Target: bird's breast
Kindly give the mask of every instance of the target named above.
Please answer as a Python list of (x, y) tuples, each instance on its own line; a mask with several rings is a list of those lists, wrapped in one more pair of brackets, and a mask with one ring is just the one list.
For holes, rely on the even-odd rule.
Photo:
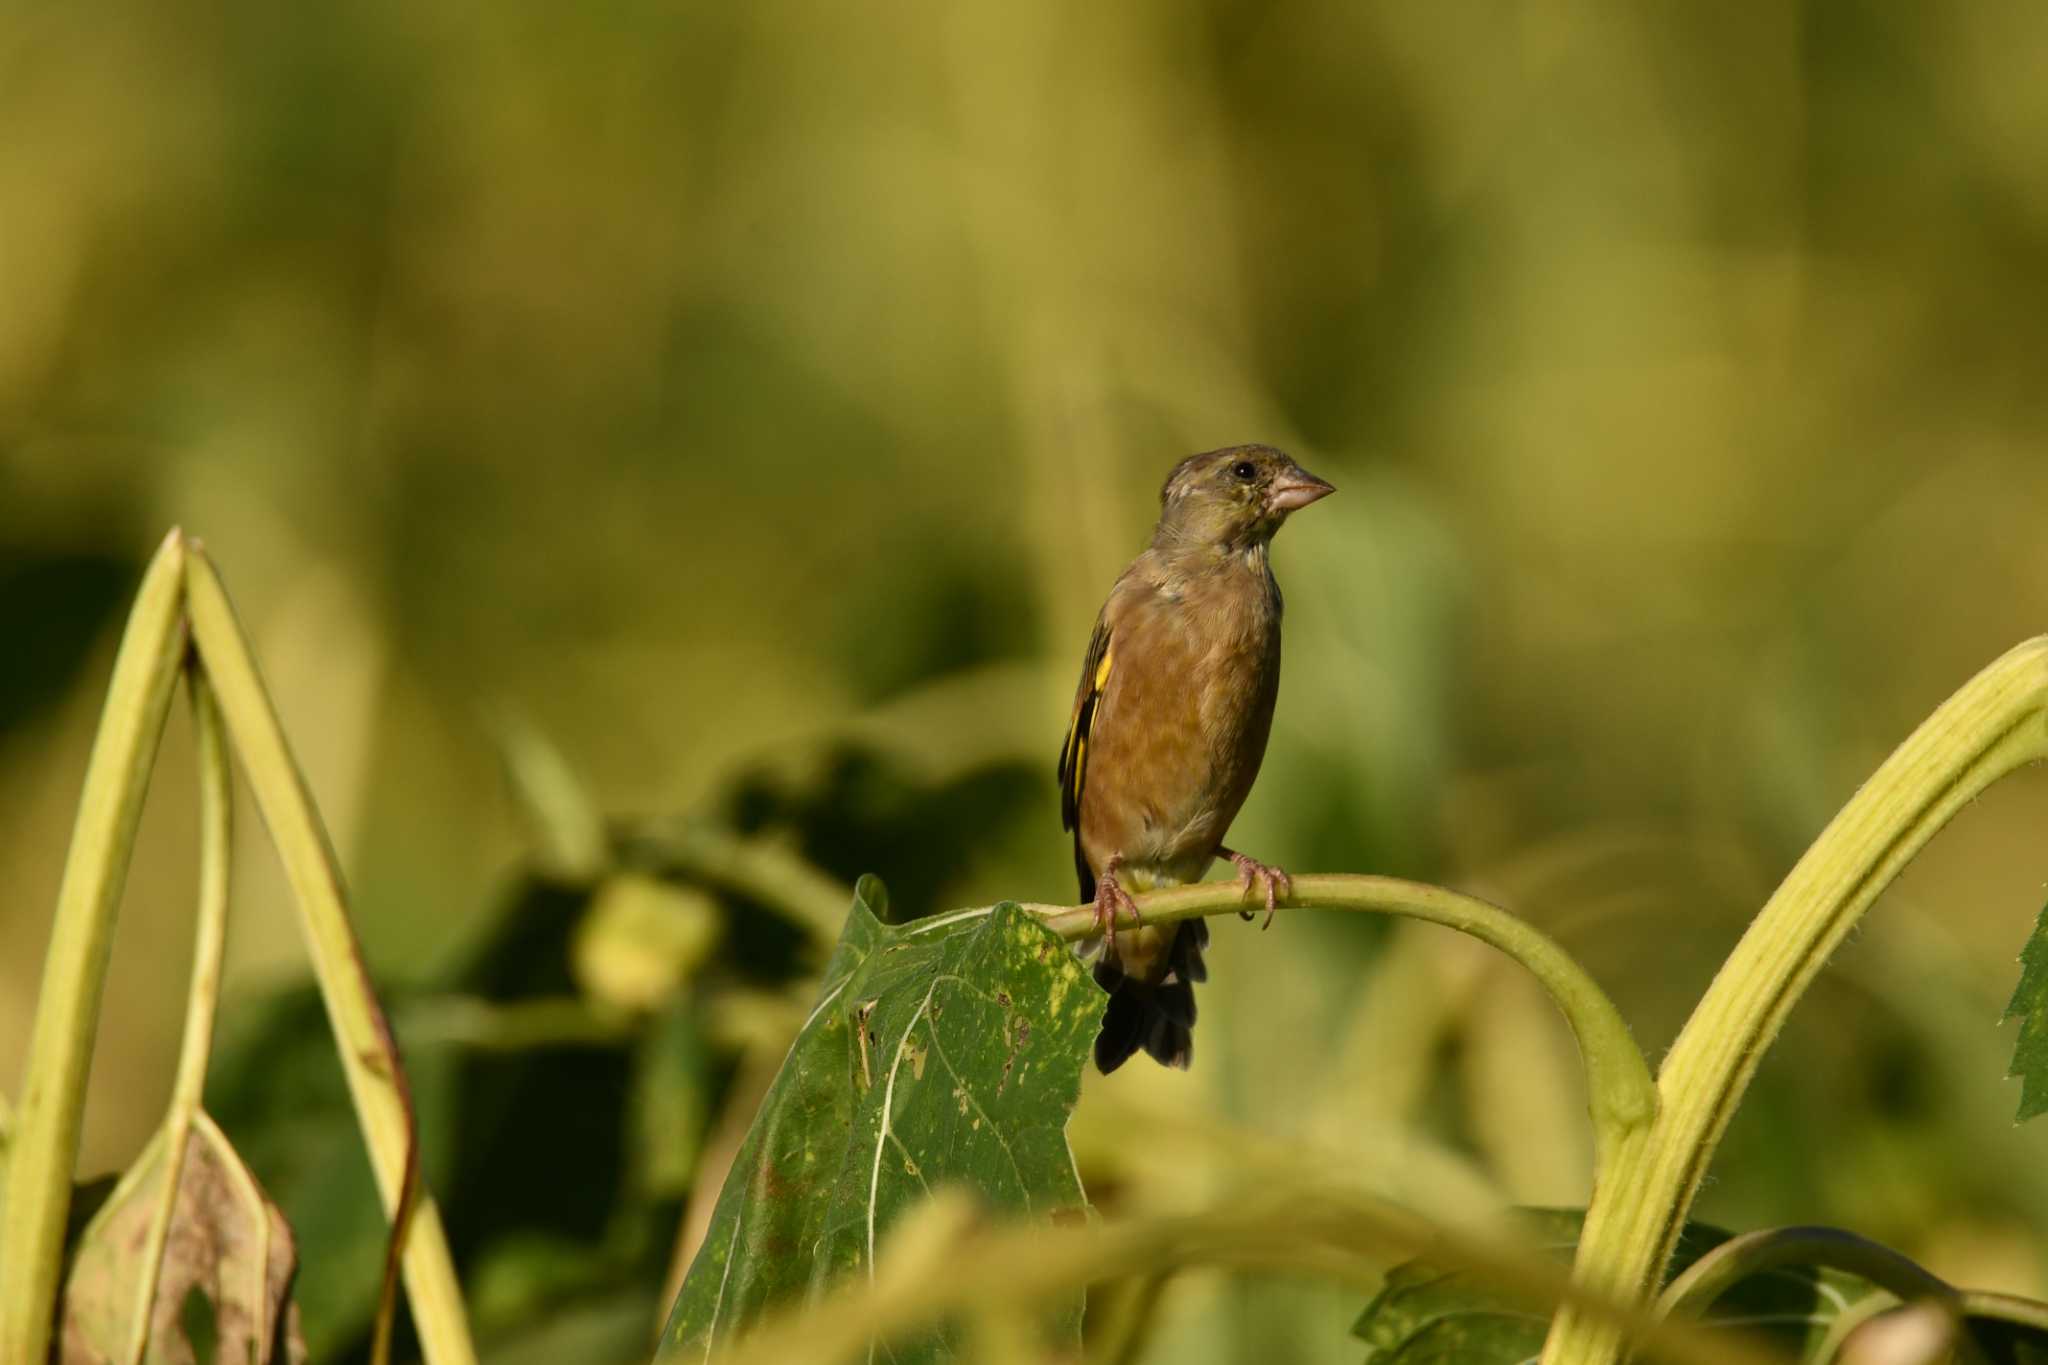
[(1081, 813), (1084, 842), (1096, 867), (1111, 854), (1121, 852), (1131, 868), (1166, 882), (1193, 880), (1204, 872), (1251, 787), (1265, 750), (1278, 681), (1279, 621), (1264, 592), (1208, 591), (1196, 583), (1135, 610), (1116, 632), (1116, 667), (1097, 712), (1091, 742), (1088, 788)]

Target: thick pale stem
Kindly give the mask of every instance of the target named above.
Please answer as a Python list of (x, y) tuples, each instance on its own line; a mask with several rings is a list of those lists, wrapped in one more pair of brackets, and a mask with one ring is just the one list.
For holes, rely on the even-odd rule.
[[(1576, 1272), (1588, 1289), (1643, 1303), (1654, 1293), (1715, 1148), (1762, 1055), (1801, 994), (1872, 901), (1943, 824), (1999, 777), (2048, 755), (2048, 636), (2019, 645), (1967, 683), (1899, 747), (1834, 819), (1765, 905), (1720, 971), (1674, 1045), (1658, 1075), (1662, 1109), (1649, 1130), (1620, 1146), (1613, 1171), (1603, 1171), (1579, 1246)], [(1556, 1318), (1544, 1354), (1545, 1365), (1610, 1365), (1626, 1345), (1614, 1324), (1567, 1309)]]
[(338, 862), (218, 576), (195, 544), (188, 564), (187, 605), (195, 648), (212, 682), (259, 809), (284, 865), (380, 1194), (388, 1215), (403, 1225), (402, 1271), (428, 1365), (469, 1365), (476, 1357), (436, 1205), (422, 1192), (415, 1201), (409, 1178), (415, 1153), (413, 1122), (401, 1064), (350, 925)]
[(89, 764), (58, 897), (7, 1173), (7, 1217), (0, 1233), (0, 1361), (42, 1361), (48, 1352), (85, 1092), (115, 918), (146, 790), (185, 647), (180, 608), (186, 558), (184, 542), (175, 530), (156, 554), (143, 580), (122, 640)]
[[(1556, 942), (1517, 916), (1479, 899), (1439, 887), (1389, 878), (1352, 875), (1297, 875), (1283, 906), (1383, 913), (1420, 919), (1464, 932), (1500, 950), (1533, 974), (1559, 1007), (1576, 1038), (1586, 1072), (1597, 1147), (1597, 1179), (1604, 1180), (1610, 1164), (1646, 1129), (1656, 1111), (1656, 1090), (1643, 1057), (1616, 1008), (1586, 972)], [(1176, 887), (1136, 897), (1139, 920), (1154, 925), (1242, 910), (1247, 906), (1244, 888), (1234, 881)], [(1093, 906), (1025, 906), (1069, 941), (1087, 938), (1097, 932)], [(933, 929), (990, 911), (980, 908), (931, 917), (911, 931)], [(1117, 928), (1134, 927), (1137, 920), (1123, 911)]]
[(2029, 1328), (2036, 1332), (2048, 1333), (2048, 1304), (2017, 1296), (1987, 1292), (1964, 1292), (1959, 1300), (1958, 1309), (1965, 1317), (2003, 1321)]
[(200, 863), (194, 955), (178, 1069), (162, 1132), (164, 1177), (139, 1268), (127, 1359), (134, 1365), (144, 1360), (160, 1273), (183, 1172), (187, 1144), (200, 1107), (213, 1038), (227, 930), (232, 804), (231, 776), (221, 715), (211, 688), (199, 668), (188, 666), (186, 675), (194, 722), (200, 793)]
[[(827, 1296), (798, 1303), (708, 1359), (716, 1365), (772, 1365), (799, 1360), (823, 1365), (868, 1359), (872, 1345), (946, 1317), (971, 1319), (980, 1305), (1026, 1303), (1113, 1279), (1174, 1274), (1200, 1268), (1291, 1274), (1348, 1283), (1365, 1293), (1380, 1286), (1388, 1259), (1422, 1255), (1537, 1303), (1577, 1299), (1589, 1313), (1617, 1312), (1585, 1297), (1547, 1258), (1518, 1249), (1461, 1238), (1400, 1208), (1341, 1188), (1289, 1189), (1273, 1186), (1209, 1212), (1070, 1228), (987, 1228), (968, 1217), (948, 1236), (944, 1209), (926, 1206), (921, 1238), (902, 1234), (885, 1250), (874, 1281), (854, 1280)], [(1638, 1314), (1650, 1357), (1678, 1365), (1760, 1365), (1774, 1359), (1738, 1333), (1650, 1323)]]

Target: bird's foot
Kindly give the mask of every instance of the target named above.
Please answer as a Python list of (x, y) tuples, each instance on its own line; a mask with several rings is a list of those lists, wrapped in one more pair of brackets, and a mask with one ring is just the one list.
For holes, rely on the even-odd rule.
[(1116, 859), (1112, 859), (1098, 876), (1094, 911), (1096, 927), (1103, 941), (1106, 958), (1115, 960), (1119, 957), (1115, 937), (1116, 919), (1119, 909), (1127, 909), (1135, 925), (1142, 928), (1143, 922), (1135, 902), (1128, 891), (1124, 889), (1116, 873)]
[[(1224, 848), (1219, 851), (1238, 868), (1238, 881), (1243, 893), (1249, 896), (1256, 881), (1263, 884), (1263, 896), (1266, 915), (1262, 928), (1269, 928), (1279, 898), (1292, 896), (1292, 879), (1286, 871), (1278, 866), (1265, 864), (1245, 854)], [(1242, 919), (1248, 921), (1254, 917), (1255, 911), (1247, 909), (1239, 912)]]

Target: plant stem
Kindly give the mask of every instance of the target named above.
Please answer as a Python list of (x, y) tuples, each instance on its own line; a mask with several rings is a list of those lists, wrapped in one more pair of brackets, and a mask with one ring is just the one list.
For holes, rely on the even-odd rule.
[(1789, 1266), (1838, 1269), (1856, 1275), (1907, 1301), (1931, 1299), (1956, 1307), (1961, 1298), (1955, 1289), (1900, 1252), (1840, 1229), (1825, 1227), (1788, 1227), (1765, 1229), (1735, 1236), (1710, 1250), (1668, 1285), (1657, 1301), (1657, 1317), (1699, 1317), (1722, 1295), (1745, 1279), (1771, 1269)]
[(284, 865), (381, 1198), (394, 1227), (420, 1345), (428, 1365), (474, 1365), (475, 1353), (442, 1225), (431, 1197), (418, 1189), (416, 1133), (402, 1062), (364, 965), (348, 914), (339, 864), (217, 574), (197, 544), (191, 547), (186, 601), (195, 646), (212, 682), (260, 811)]
[(42, 1361), (48, 1354), (84, 1099), (114, 925), (147, 786), (186, 643), (180, 609), (186, 558), (184, 540), (173, 530), (152, 559), (127, 622), (88, 767), (57, 902), (7, 1173), (7, 1218), (0, 1232), (0, 1361)]
[(164, 1178), (138, 1269), (137, 1295), (127, 1353), (129, 1365), (141, 1365), (145, 1354), (164, 1253), (177, 1202), (188, 1141), (200, 1107), (213, 1038), (227, 930), (232, 808), (231, 775), (219, 707), (202, 671), (189, 662), (185, 671), (194, 722), (200, 793), (200, 858), (195, 938), (185, 1026), (173, 1090), (162, 1129)]
[[(1200, 1267), (1316, 1276), (1369, 1291), (1380, 1286), (1388, 1257), (1423, 1255), (1538, 1303), (1577, 1300), (1595, 1315), (1619, 1311), (1596, 1303), (1542, 1256), (1452, 1234), (1397, 1206), (1336, 1187), (1269, 1187), (1210, 1211), (1073, 1228), (991, 1228), (968, 1220), (961, 1233), (936, 1245), (892, 1243), (872, 1283), (861, 1281), (792, 1306), (710, 1358), (718, 1365), (773, 1365), (798, 1359), (816, 1365), (863, 1359), (871, 1345), (952, 1315), (970, 1317), (979, 1303), (1030, 1301), (1116, 1278), (1169, 1275)], [(1773, 1360), (1736, 1332), (1654, 1324), (1638, 1316), (1648, 1351), (1657, 1359), (1691, 1365), (1756, 1365)]]
[[(1662, 1108), (1650, 1129), (1623, 1145), (1595, 1189), (1577, 1254), (1577, 1273), (1590, 1290), (1644, 1303), (1655, 1290), (1718, 1142), (1759, 1061), (1799, 997), (1867, 907), (1942, 825), (1998, 778), (2048, 753), (2048, 636), (2016, 646), (1962, 687), (1895, 751), (1832, 821), (1757, 915), (1686, 1024), (1658, 1074)], [(1545, 1365), (1611, 1365), (1626, 1346), (1617, 1327), (1566, 1308), (1554, 1322), (1543, 1358)]]
[[(1429, 921), (1466, 933), (1502, 951), (1534, 975), (1559, 1007), (1577, 1040), (1586, 1072), (1596, 1144), (1597, 1178), (1602, 1178), (1619, 1153), (1647, 1128), (1657, 1109), (1657, 1094), (1646, 1063), (1616, 1008), (1587, 973), (1556, 942), (1519, 917), (1479, 899), (1440, 887), (1385, 877), (1327, 874), (1296, 876), (1284, 906), (1391, 914)], [(1244, 887), (1232, 881), (1192, 884), (1137, 896), (1138, 917), (1121, 912), (1116, 926), (1119, 930), (1239, 911), (1247, 907)], [(1049, 927), (1070, 941), (1092, 937), (1098, 932), (1093, 906), (1025, 906)], [(911, 932), (927, 931), (992, 911), (990, 907), (939, 915), (913, 925)]]
[(700, 822), (659, 822), (634, 831), (667, 867), (719, 887), (753, 898), (806, 930), (821, 961), (837, 942), (844, 925), (851, 889), (790, 850), (760, 839), (747, 839)]
[(2041, 1333), (2048, 1333), (2048, 1303), (2012, 1295), (1983, 1291), (1964, 1291), (1957, 1305), (1964, 1317), (2002, 1321), (2025, 1327)]

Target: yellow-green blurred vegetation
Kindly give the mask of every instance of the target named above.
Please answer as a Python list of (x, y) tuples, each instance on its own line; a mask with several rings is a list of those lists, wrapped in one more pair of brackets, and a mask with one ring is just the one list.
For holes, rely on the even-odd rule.
[[(880, 874), (900, 912), (1074, 895), (1051, 771), (1082, 645), (1108, 582), (1142, 542), (1165, 469), (1189, 450), (1271, 440), (1341, 488), (1281, 535), (1275, 564), (1289, 603), (1285, 676), (1270, 756), (1231, 842), (1298, 871), (1392, 872), (1485, 894), (1552, 931), (1614, 995), (1653, 1062), (1780, 873), (1895, 741), (1977, 667), (2048, 624), (2048, 10), (2033, 2), (1745, 6), (1105, 4), (361, 4), (333, 8), (101, 1), (0, 10), (0, 1077), (14, 1090), (69, 824), (121, 613), (143, 560), (172, 523), (204, 537), (237, 601), (349, 874), (368, 961), (390, 996), (502, 967), (531, 846), (502, 771), (507, 735), (544, 736), (612, 818), (713, 820), (794, 845), (838, 879)], [(1316, 1138), (1368, 1189), (1583, 1204), (1590, 1141), (1571, 1043), (1542, 994), (1487, 950), (1425, 926), (1295, 912), (1265, 932), (1219, 919), (1192, 1072), (1090, 1076), (1071, 1131), (1090, 1196), (1111, 1214), (1193, 1206), (1229, 1186), (1224, 1128)], [(2048, 872), (2048, 784), (2006, 782), (1932, 844), (1801, 1006), (1731, 1128), (1698, 1214), (1725, 1225), (1836, 1222), (1888, 1241), (1960, 1284), (2048, 1292), (2048, 1127), (2016, 1128), (1998, 1017)], [(126, 901), (87, 1116), (86, 1172), (126, 1164), (162, 1109), (176, 1051), (194, 876), (191, 737), (174, 718)], [(624, 1188), (536, 1187), (517, 1123), (470, 1148), (427, 1107), (425, 1139), (483, 1335), (553, 1302), (630, 1209)], [(1354, 1361), (1354, 1292), (1198, 1275), (1168, 1288), (1151, 1360)], [(282, 879), (249, 810), (241, 812), (227, 1032), (304, 974)], [(647, 1341), (688, 1163), (607, 1338)], [(702, 1137), (729, 1091), (729, 1057), (671, 1122)], [(323, 1175), (370, 1186), (345, 1124)], [(617, 1058), (582, 1076), (593, 1107), (629, 1083)], [(334, 1060), (313, 1049), (275, 1064), (287, 1089)]]

